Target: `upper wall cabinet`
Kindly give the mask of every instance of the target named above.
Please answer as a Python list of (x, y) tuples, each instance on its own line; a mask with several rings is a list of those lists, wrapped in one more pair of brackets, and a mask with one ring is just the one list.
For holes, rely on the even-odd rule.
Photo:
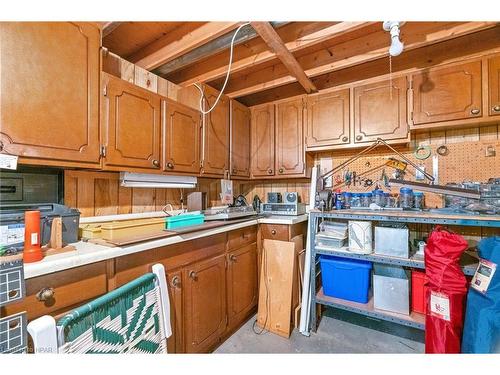
[(293, 100), (280, 103), (276, 105), (276, 162), (275, 173), (279, 176), (284, 176), (302, 174), (305, 168), (305, 155), (303, 125), (303, 115), (305, 104), (303, 98)]
[(103, 73), (103, 91), (104, 95), (102, 116), (104, 152), (103, 165), (106, 169), (118, 169), (135, 168), (153, 171), (160, 171), (161, 117), (160, 96), (116, 77)]
[(374, 142), (378, 137), (388, 141), (403, 140), (407, 140), (409, 133), (407, 119), (407, 81), (406, 77), (399, 77), (391, 80), (387, 80), (355, 87), (354, 90), (354, 143)]
[(242, 104), (234, 100), (230, 100), (230, 107), (231, 112), (230, 123), (231, 127), (230, 136), (230, 173), (233, 178), (250, 178), (250, 149), (251, 127), (250, 121), (251, 117), (250, 110)]
[(488, 78), (489, 86), (489, 95), (488, 102), (489, 114), (493, 116), (500, 115), (500, 56), (489, 58), (488, 62), (489, 80)]
[[(204, 116), (203, 160), (201, 174), (223, 176), (229, 171), (229, 119), (230, 115), (229, 106), (229, 100), (226, 96), (222, 95), (212, 111)], [(217, 90), (205, 85), (205, 111), (213, 106), (216, 101), (219, 94)]]
[(0, 151), (20, 156), (23, 163), (65, 166), (99, 167), (99, 145), (100, 41), (100, 30), (96, 25), (88, 23), (56, 22), (1, 22), (0, 27), (0, 53), (1, 57), (0, 74), (0, 129)]
[(309, 148), (347, 144), (350, 142), (349, 126), (350, 122), (349, 99), (350, 101), (350, 89), (343, 89), (325, 93), (310, 95), (307, 99), (307, 114), (308, 112), (306, 146)]
[(252, 109), (251, 155), (251, 171), (252, 177), (262, 178), (268, 176), (274, 176), (275, 158), (275, 131), (274, 104), (266, 104)]
[(165, 118), (163, 122), (163, 129), (162, 133), (163, 141), (163, 152), (162, 163), (164, 171), (175, 173), (184, 173), (198, 175), (200, 170), (200, 145), (202, 121), (200, 112), (186, 106), (170, 100), (163, 100), (163, 111)]
[(460, 64), (426, 70), (413, 75), (412, 79), (413, 97), (413, 127), (422, 129), (423, 125), (455, 120), (465, 120), (482, 117), (482, 72), (481, 61), (473, 61)]

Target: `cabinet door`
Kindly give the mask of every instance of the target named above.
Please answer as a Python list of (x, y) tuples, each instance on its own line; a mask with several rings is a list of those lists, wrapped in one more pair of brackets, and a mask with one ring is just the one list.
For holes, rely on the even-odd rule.
[(106, 152), (104, 160), (104, 166), (113, 168), (124, 167), (139, 168), (149, 170), (160, 170), (160, 145), (161, 141), (160, 134), (161, 127), (160, 122), (160, 96), (121, 79), (103, 73), (103, 80), (106, 109), (102, 115), (106, 118), (103, 131), (106, 148)]
[(277, 105), (276, 143), (276, 175), (295, 175), (304, 173), (305, 156), (303, 124), (304, 100), (302, 98), (285, 102)]
[(250, 144), (251, 130), (250, 119), (251, 117), (249, 109), (240, 103), (234, 100), (230, 100), (231, 110), (230, 155), (230, 170), (232, 176), (250, 178)]
[(227, 286), (228, 299), (228, 330), (238, 327), (248, 315), (252, 309), (256, 306), (257, 302), (257, 244), (253, 243), (237, 250), (231, 251), (228, 255)]
[(165, 115), (163, 134), (163, 167), (166, 172), (180, 173), (199, 174), (200, 166), (200, 145), (201, 123), (201, 116), (199, 112), (186, 106), (180, 104), (169, 100), (164, 102), (164, 106), (163, 110)]
[(61, 166), (99, 166), (99, 134), (100, 49), (100, 32), (97, 26), (89, 23), (55, 22), (1, 22), (0, 27), (0, 53), (1, 57), (0, 74), (0, 151), (26, 158), (20, 160), (27, 162), (39, 160), (39, 163), (54, 164)]
[[(229, 100), (226, 96), (222, 95), (217, 104), (211, 112), (204, 116), (204, 120), (203, 163), (202, 174), (209, 174), (213, 175), (224, 176), (229, 169)], [(207, 110), (213, 106), (219, 94), (218, 90), (205, 86), (205, 95), (206, 99), (205, 110)]]
[(225, 268), (225, 254), (217, 257), (191, 265), (186, 268), (185, 281), (185, 316), (186, 353), (195, 353), (206, 352), (212, 349), (218, 342), (226, 327), (226, 321)]
[(172, 331), (172, 335), (167, 339), (167, 348), (169, 353), (180, 353), (184, 352), (184, 346), (183, 336), (184, 332), (183, 317), (183, 303), (182, 274), (181, 270), (170, 272), (167, 271), (167, 281), (169, 293), (170, 305), (170, 318)]
[(454, 65), (449, 67), (432, 69), (413, 75), (413, 125), (427, 124), (445, 121), (467, 119), (481, 116), (481, 105), (482, 101), (481, 90), (482, 86), (481, 61), (474, 61), (464, 64)]
[(489, 115), (500, 115), (500, 55), (492, 58), (488, 60), (489, 68), (489, 74), (488, 78), (489, 86)]
[(264, 106), (260, 106), (252, 110), (251, 137), (251, 148), (252, 152), (251, 159), (251, 171), (253, 177), (258, 177), (273, 176), (275, 173), (274, 169), (275, 165), (275, 130), (274, 107), (273, 103)]
[(323, 94), (319, 94), (307, 97), (308, 102), (307, 109), (308, 117), (307, 136), (306, 141), (307, 147), (330, 146), (344, 144), (348, 144), (350, 140), (349, 131), (350, 118), (349, 89), (344, 89)]
[(374, 142), (378, 137), (387, 140), (407, 140), (408, 135), (407, 112), (407, 81), (406, 76), (392, 79), (392, 83), (388, 80), (360, 86), (354, 88), (354, 143)]

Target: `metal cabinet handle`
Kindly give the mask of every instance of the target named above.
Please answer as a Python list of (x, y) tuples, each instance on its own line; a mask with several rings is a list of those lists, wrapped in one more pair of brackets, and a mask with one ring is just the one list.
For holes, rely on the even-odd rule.
[(173, 163), (169, 162), (166, 164), (166, 167), (169, 169), (173, 169), (174, 167)]
[(362, 136), (361, 135), (357, 135), (359, 136), (356, 136), (356, 140), (358, 141), (362, 140)]
[(470, 112), (472, 115), (476, 115), (480, 114), (480, 110), (476, 108), (474, 110), (473, 108)]
[(152, 163), (154, 167), (159, 167), (160, 165), (159, 161), (155, 159), (151, 161), (153, 162)]
[(343, 136), (345, 137), (342, 137), (342, 142), (347, 142), (348, 141), (348, 137), (347, 136)]
[(275, 229), (273, 229), (272, 231), (271, 229), (271, 234), (273, 235), (277, 235), (275, 234), (277, 233)]
[(54, 298), (54, 295), (55, 293), (53, 288), (48, 287), (46, 288), (42, 288), (36, 295), (37, 300), (41, 302), (49, 301), (50, 300)]
[(279, 172), (281, 175), (284, 171), (284, 169), (282, 168), (281, 169), (280, 167)]
[(175, 288), (179, 288), (181, 283), (180, 281), (180, 277), (178, 276), (174, 276), (171, 281), (171, 285)]
[(236, 262), (237, 258), (237, 256), (233, 254), (232, 254), (229, 256), (229, 260), (233, 262)]
[(495, 112), (500, 112), (500, 105), (496, 105), (491, 109)]
[(197, 277), (197, 273), (194, 271), (190, 271), (188, 275), (191, 279), (195, 280)]
[(267, 172), (270, 176), (273, 172), (273, 171), (270, 167), (267, 171)]

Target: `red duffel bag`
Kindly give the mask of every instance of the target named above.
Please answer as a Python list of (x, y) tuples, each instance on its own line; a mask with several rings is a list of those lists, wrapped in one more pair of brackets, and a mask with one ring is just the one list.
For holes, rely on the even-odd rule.
[(427, 308), (425, 326), (425, 353), (460, 353), (462, 332), (464, 319), (464, 309), (467, 290), (467, 282), (459, 264), (460, 256), (468, 247), (467, 241), (461, 236), (451, 232), (438, 225), (429, 236), (425, 250), (426, 296)]

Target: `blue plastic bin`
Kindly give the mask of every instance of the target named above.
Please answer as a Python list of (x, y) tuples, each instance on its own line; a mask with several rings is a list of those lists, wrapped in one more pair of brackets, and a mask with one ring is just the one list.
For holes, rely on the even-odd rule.
[(320, 263), (322, 275), (323, 293), (327, 296), (343, 299), (360, 303), (367, 303), (369, 294), (370, 282), (370, 274), (372, 267), (372, 263), (367, 261), (346, 259), (332, 256), (320, 255)]

